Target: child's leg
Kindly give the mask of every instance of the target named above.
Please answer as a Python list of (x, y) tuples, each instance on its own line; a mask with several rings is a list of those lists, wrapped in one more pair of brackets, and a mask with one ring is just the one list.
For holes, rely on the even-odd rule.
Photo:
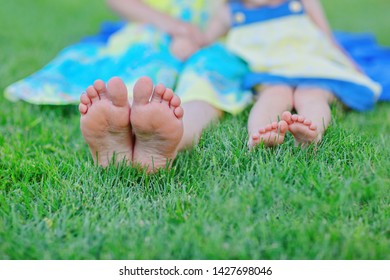
[(289, 125), (289, 130), (294, 136), (297, 144), (305, 144), (313, 142), (319, 142), (330, 122), (331, 118), (331, 113), (329, 104), (335, 99), (332, 93), (323, 89), (317, 88), (297, 88), (294, 94), (294, 105), (298, 115), (292, 115), (288, 112), (283, 114), (283, 118)]
[(222, 116), (223, 112), (204, 101), (190, 101), (182, 104), (182, 109), (183, 107), (185, 113), (183, 119), (184, 134), (178, 147), (178, 151), (185, 149), (190, 148), (198, 142), (203, 130), (210, 124), (215, 121), (216, 121)]
[(287, 124), (283, 121), (279, 122), (279, 119), (282, 113), (287, 110), (291, 110), (293, 103), (293, 89), (288, 86), (277, 85), (273, 86), (266, 86), (259, 94), (258, 99), (252, 109), (249, 116), (248, 123), (249, 140), (248, 143), (249, 149), (260, 143), (263, 143), (268, 146), (273, 146), (277, 144), (281, 144), (284, 140), (284, 136), (287, 130)]

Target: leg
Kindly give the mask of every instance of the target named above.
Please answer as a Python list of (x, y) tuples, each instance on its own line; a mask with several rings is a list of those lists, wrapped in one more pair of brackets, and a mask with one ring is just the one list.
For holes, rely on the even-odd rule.
[(303, 144), (303, 145), (314, 142), (319, 142), (330, 122), (331, 118), (331, 113), (329, 104), (334, 100), (333, 94), (323, 89), (317, 88), (298, 88), (294, 94), (294, 100), (295, 108), (298, 114), (299, 115), (292, 115), (288, 112), (285, 112), (282, 117), (289, 124), (289, 131), (293, 134), (297, 144)]
[(273, 146), (277, 144), (281, 144), (284, 140), (284, 137), (287, 130), (287, 124), (283, 121), (278, 122), (278, 117), (286, 110), (291, 110), (293, 102), (293, 90), (291, 87), (278, 85), (279, 86), (266, 86), (259, 95), (258, 99), (252, 109), (249, 116), (248, 125), (249, 138), (248, 143), (249, 149), (260, 143), (264, 143), (267, 146)]
[(167, 167), (175, 159), (178, 150), (178, 146), (183, 134), (183, 108), (180, 107), (181, 102), (180, 98), (174, 95), (173, 91), (160, 84), (154, 87), (151, 78), (144, 77), (139, 79), (134, 87), (134, 94), (131, 118), (131, 123), (135, 137), (133, 156), (133, 162), (147, 168), (149, 172), (155, 172), (157, 169)]
[(133, 146), (132, 135), (129, 116), (130, 116), (130, 106), (128, 100), (126, 87), (120, 79), (116, 78), (112, 78), (108, 83), (107, 88), (103, 81), (98, 80), (83, 93), (80, 98), (79, 110), (81, 114), (80, 123), (80, 127), (83, 135), (88, 145), (93, 158), (95, 162), (104, 167), (111, 163), (112, 160), (115, 156), (115, 163), (125, 160), (128, 164), (132, 159), (132, 150)]
[(211, 105), (204, 101), (191, 101), (183, 104), (182, 106), (185, 112), (183, 119), (184, 133), (182, 138), (179, 144), (179, 150), (190, 148), (198, 142), (202, 132), (208, 125), (214, 121), (216, 121), (222, 116), (222, 112)]

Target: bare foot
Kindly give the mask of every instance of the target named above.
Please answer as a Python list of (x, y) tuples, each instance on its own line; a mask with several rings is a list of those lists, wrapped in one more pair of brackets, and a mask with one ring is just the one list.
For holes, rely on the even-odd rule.
[(282, 114), (282, 118), (288, 125), (288, 130), (294, 135), (296, 145), (306, 145), (312, 143), (317, 143), (320, 139), (319, 132), (318, 134), (317, 126), (309, 120), (302, 116), (294, 114), (294, 115), (287, 111)]
[(287, 123), (283, 120), (279, 122), (274, 122), (270, 124), (263, 128), (259, 129), (258, 133), (251, 134), (248, 142), (248, 146), (250, 149), (259, 144), (264, 143), (264, 145), (269, 147), (281, 144), (283, 143), (288, 127)]
[(160, 84), (153, 88), (152, 80), (146, 77), (141, 77), (134, 86), (134, 98), (132, 108), (131, 122), (135, 136), (133, 161), (148, 169), (149, 172), (155, 172), (157, 169), (165, 167), (171, 163), (176, 158), (178, 145), (183, 135), (183, 124), (182, 119), (184, 111), (180, 106), (181, 102), (179, 97), (174, 95), (173, 91)]
[(99, 80), (95, 81), (93, 86), (89, 86), (86, 91), (80, 98), (79, 110), (81, 114), (80, 123), (80, 127), (83, 135), (89, 146), (90, 151), (95, 162), (104, 167), (108, 166), (115, 156), (115, 163), (125, 160), (130, 163), (132, 159), (132, 136), (130, 122), (130, 106), (128, 100), (127, 90), (122, 81), (118, 78), (114, 77), (108, 82), (107, 87), (103, 81)]

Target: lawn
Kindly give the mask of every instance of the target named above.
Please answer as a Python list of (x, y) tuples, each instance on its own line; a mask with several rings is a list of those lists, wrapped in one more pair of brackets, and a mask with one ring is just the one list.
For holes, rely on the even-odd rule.
[[(256, 149), (253, 153), (246, 150), (246, 121), (248, 110), (238, 117), (226, 115), (221, 122), (205, 132), (199, 144), (193, 149), (179, 155), (171, 170), (164, 170), (153, 176), (125, 167), (101, 169), (94, 165), (79, 130), (79, 117), (76, 106), (36, 106), (20, 102), (13, 104), (0, 95), (0, 259), (390, 259), (390, 104), (381, 103), (372, 111), (365, 113), (345, 111), (337, 105), (333, 107), (334, 119), (320, 146), (302, 150), (294, 147), (290, 136), (285, 143), (274, 149)], [(85, 35), (97, 32), (100, 21), (117, 18), (105, 8), (103, 1), (50, 0), (20, 1), (2, 1), (0, 12), (1, 23), (0, 38), (0, 92), (9, 84), (37, 70), (54, 57), (57, 52)], [(389, 46), (390, 2), (382, 0), (329, 0), (323, 1), (331, 23), (335, 29), (356, 32), (374, 32), (380, 43)]]

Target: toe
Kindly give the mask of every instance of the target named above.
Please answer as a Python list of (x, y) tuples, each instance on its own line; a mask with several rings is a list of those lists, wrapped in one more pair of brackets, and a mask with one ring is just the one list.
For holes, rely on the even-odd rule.
[(178, 119), (182, 119), (184, 115), (184, 111), (182, 107), (178, 107), (174, 109), (174, 113), (175, 115)]
[(174, 95), (173, 91), (171, 90), (173, 89), (167, 88), (164, 93), (162, 99), (163, 97), (163, 101), (168, 104), (170, 104), (170, 102), (172, 99)]
[(170, 106), (174, 108), (175, 108), (180, 106), (181, 102), (180, 98), (178, 96), (174, 95), (171, 100), (170, 102)]
[(307, 126), (309, 126), (313, 123), (309, 120), (307, 118), (304, 122), (304, 124)]
[(134, 94), (133, 100), (133, 104), (135, 105), (139, 104), (144, 105), (148, 103), (149, 103), (151, 97), (153, 92), (153, 83), (151, 79), (147, 77), (141, 77), (136, 83), (133, 90)]
[(311, 124), (310, 127), (311, 130), (317, 130), (317, 125), (313, 124)]
[(264, 128), (260, 128), (259, 131), (260, 134), (262, 134), (266, 133), (266, 129)]
[(254, 147), (258, 141), (259, 140), (254, 140), (253, 137), (250, 137), (247, 142), (247, 146), (249, 150), (250, 149), (254, 148)]
[(80, 103), (79, 106), (79, 111), (82, 115), (86, 114), (88, 110), (88, 106), (86, 104)]
[(285, 111), (284, 113), (283, 111), (282, 118), (287, 124), (291, 124), (292, 122), (291, 118), (292, 116), (290, 112), (289, 111)]
[(270, 124), (266, 126), (265, 129), (267, 131), (271, 131), (272, 129), (272, 125)]
[(295, 114), (291, 116), (291, 120), (295, 122), (298, 121), (298, 115)]
[(83, 104), (87, 106), (90, 106), (91, 105), (91, 101), (87, 94), (85, 93), (83, 93), (80, 97), (80, 102)]
[(95, 86), (89, 86), (86, 91), (86, 93), (92, 103), (95, 101), (99, 100), (100, 99), (99, 95), (97, 91), (94, 87)]
[(163, 100), (163, 96), (166, 91), (166, 87), (162, 84), (157, 84), (159, 85), (156, 85), (153, 91), (153, 94), (151, 100), (154, 101), (161, 103)]
[(108, 96), (111, 100), (114, 105), (120, 107), (124, 107), (128, 105), (128, 94), (127, 89), (125, 85), (121, 79), (117, 77), (115, 77), (110, 79), (107, 85), (107, 94)]
[(102, 94), (106, 93), (107, 90), (104, 81), (103, 81), (99, 79), (94, 82), (94, 85), (93, 85), (99, 95)]
[(288, 129), (288, 125), (286, 121), (282, 120), (281, 120), (278, 125), (279, 125), (279, 130), (281, 134), (282, 132), (282, 134), (286, 133)]
[(273, 122), (271, 125), (273, 130), (278, 128), (278, 123), (277, 122)]
[(298, 122), (303, 123), (305, 119), (303, 116), (299, 115), (298, 116)]
[(251, 137), (249, 137), (247, 145), (249, 149), (251, 149), (256, 145), (259, 143), (260, 139), (260, 135), (256, 133), (253, 134), (249, 136)]

